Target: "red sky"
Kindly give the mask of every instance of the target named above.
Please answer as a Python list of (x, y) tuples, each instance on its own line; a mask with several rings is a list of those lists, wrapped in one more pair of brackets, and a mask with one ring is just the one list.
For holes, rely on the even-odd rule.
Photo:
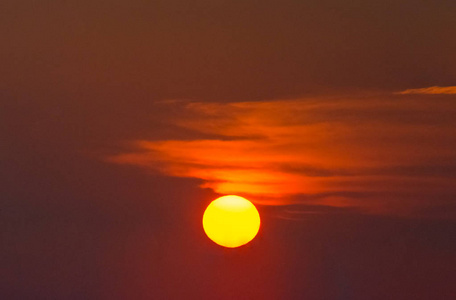
[[(0, 181), (0, 299), (455, 299), (456, 256), (456, 55), (456, 3), (452, 0), (344, 1), (340, 0), (148, 1), (57, 1), (3, 0), (0, 5)], [(225, 193), (243, 194), (256, 203), (262, 217), (261, 233), (251, 244), (231, 252), (218, 248), (205, 237), (201, 225), (202, 213), (210, 201)]]

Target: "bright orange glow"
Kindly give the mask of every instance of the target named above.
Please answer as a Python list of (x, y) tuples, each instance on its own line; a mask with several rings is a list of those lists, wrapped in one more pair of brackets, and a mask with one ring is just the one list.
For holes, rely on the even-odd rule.
[(210, 239), (216, 243), (224, 247), (233, 248), (241, 246), (251, 241), (258, 233), (260, 226), (260, 216), (255, 206), (249, 201), (242, 197), (231, 195), (218, 198), (210, 203), (203, 216), (203, 227), (205, 232)]
[[(189, 131), (184, 138), (160, 140), (140, 140), (133, 142), (131, 150), (109, 157), (112, 162), (135, 165), (170, 176), (200, 179), (201, 188), (208, 188), (219, 194), (237, 194), (255, 197), (255, 202), (267, 205), (311, 204), (318, 205), (362, 207), (367, 210), (378, 212), (378, 206), (406, 206), (405, 201), (396, 201), (391, 205), (384, 205), (384, 195), (393, 193), (400, 199), (407, 198), (411, 201), (417, 201), (409, 192), (411, 188), (419, 195), (433, 195), (440, 190), (454, 187), (452, 164), (455, 160), (455, 150), (447, 144), (453, 138), (450, 124), (455, 122), (451, 115), (455, 110), (453, 101), (433, 97), (432, 105), (426, 96), (414, 96), (415, 92), (450, 93), (452, 88), (443, 91), (435, 88), (405, 92), (390, 99), (381, 96), (371, 97), (324, 98), (224, 103), (181, 102), (172, 108), (179, 111), (178, 116), (162, 121)], [(437, 170), (447, 170), (447, 177)]]

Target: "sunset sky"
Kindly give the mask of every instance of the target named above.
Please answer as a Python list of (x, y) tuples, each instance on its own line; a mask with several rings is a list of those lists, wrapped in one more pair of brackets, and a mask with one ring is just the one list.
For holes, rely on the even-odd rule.
[[(456, 0), (343, 1), (339, 0), (203, 0), (55, 1), (1, 0), (0, 9), (0, 211), (0, 299), (310, 299), (456, 299), (456, 56)], [(252, 242), (237, 249), (224, 249), (207, 239), (200, 224), (205, 207), (214, 199), (225, 194), (243, 195), (256, 205), (263, 221), (258, 235)]]

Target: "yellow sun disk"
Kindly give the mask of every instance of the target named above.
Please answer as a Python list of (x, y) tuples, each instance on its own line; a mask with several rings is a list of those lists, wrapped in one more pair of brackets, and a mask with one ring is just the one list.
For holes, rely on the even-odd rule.
[(242, 197), (230, 195), (221, 197), (210, 203), (205, 212), (203, 218), (203, 228), (209, 238), (219, 245), (231, 248), (238, 247), (247, 243), (253, 239), (258, 232), (260, 225), (260, 217), (258, 212), (253, 203)]

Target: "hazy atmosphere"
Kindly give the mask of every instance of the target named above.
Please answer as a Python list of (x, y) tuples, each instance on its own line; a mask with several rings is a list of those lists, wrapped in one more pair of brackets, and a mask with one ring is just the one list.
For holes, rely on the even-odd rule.
[[(448, 0), (343, 1), (339, 0), (245, 0), (57, 1), (3, 0), (0, 4), (0, 210), (0, 299), (398, 299), (456, 299), (456, 32), (456, 1)], [(201, 226), (204, 209), (218, 196), (242, 195), (255, 204), (262, 218), (258, 236), (248, 244), (236, 249), (225, 249), (209, 241)]]

